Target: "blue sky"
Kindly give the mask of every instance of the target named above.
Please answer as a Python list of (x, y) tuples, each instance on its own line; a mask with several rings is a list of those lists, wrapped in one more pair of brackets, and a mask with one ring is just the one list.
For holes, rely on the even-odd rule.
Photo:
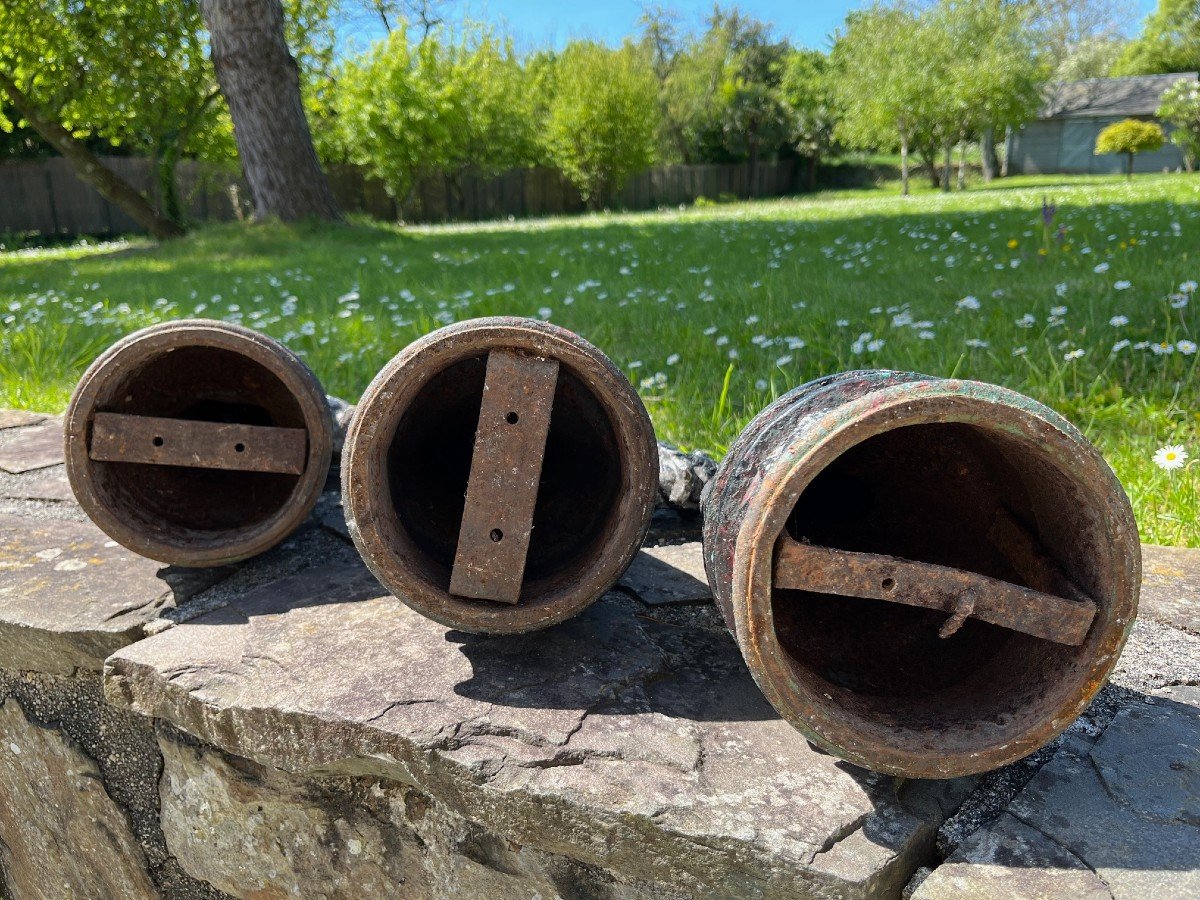
[[(472, 19), (504, 24), (523, 49), (542, 46), (560, 47), (572, 38), (583, 37), (613, 43), (634, 32), (643, 6), (642, 0), (606, 0), (602, 2), (565, 2), (561, 0), (465, 0), (452, 6)], [(843, 20), (847, 11), (868, 4), (864, 0), (738, 0), (737, 5), (747, 13), (774, 24), (778, 32), (798, 45), (826, 48), (828, 37)], [(676, 0), (664, 4), (682, 14), (686, 20), (697, 24), (712, 9), (712, 0)], [(360, 43), (382, 35), (382, 30), (371, 20), (357, 22), (345, 30)], [(1136, 30), (1141, 20), (1155, 6), (1155, 0), (1132, 0), (1131, 5), (1138, 14), (1130, 24), (1130, 32)]]

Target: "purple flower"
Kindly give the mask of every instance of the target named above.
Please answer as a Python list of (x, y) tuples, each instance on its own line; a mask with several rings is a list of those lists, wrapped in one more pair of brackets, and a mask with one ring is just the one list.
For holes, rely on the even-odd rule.
[(1047, 199), (1044, 196), (1042, 203), (1042, 216), (1044, 224), (1048, 227), (1052, 226), (1057, 210), (1056, 205), (1048, 203)]

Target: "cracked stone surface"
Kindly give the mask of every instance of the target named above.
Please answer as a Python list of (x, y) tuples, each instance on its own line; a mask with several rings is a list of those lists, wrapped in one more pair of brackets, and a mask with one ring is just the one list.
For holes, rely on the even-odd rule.
[(813, 749), (769, 707), (751, 680), (734, 644), (710, 606), (675, 621), (649, 616), (645, 605), (611, 593), (582, 615), (554, 629), (527, 636), (490, 637), (461, 634), (424, 619), (380, 589), (362, 566), (337, 566), (261, 587), (206, 615), (116, 652), (106, 665), (106, 694), (112, 702), (167, 722), (228, 754), (301, 777), (378, 777), (416, 788), (465, 819), (508, 842), (603, 869), (620, 883), (655, 882), (686, 896), (778, 897), (871, 896), (894, 894), (931, 849), (937, 827), (970, 786), (970, 781), (905, 783), (856, 769)]
[(506, 840), (455, 814), (429, 795), (397, 782), (371, 777), (302, 779), (192, 743), (172, 728), (162, 727), (159, 738), (165, 766), (160, 786), (163, 827), (173, 855), (194, 875), (234, 897), (365, 897), (594, 898), (598, 900), (661, 900), (682, 896), (668, 887), (620, 880), (604, 870)]
[(961, 851), (926, 877), (912, 896), (918, 900), (1058, 900), (1111, 900), (1112, 895), (1096, 875), (1073, 853), (1011, 815), (1005, 812), (991, 827), (975, 835)]
[(74, 496), (65, 472), (65, 465), (56, 465), (16, 475), (0, 471), (0, 499), (38, 501), (74, 502)]
[(0, 409), (0, 430), (38, 424), (46, 419), (47, 415), (30, 411), (7, 409)]
[(1129, 900), (1151, 897), (1200, 897), (1200, 686), (1176, 684), (1139, 696), (1115, 713), (1107, 727), (1095, 737), (1082, 731), (1069, 736), (1051, 760), (1043, 766), (997, 821), (969, 836), (945, 864), (935, 869), (913, 894), (917, 900), (940, 900), (951, 897), (1027, 897), (1092, 896)]
[(651, 606), (678, 603), (712, 602), (712, 594), (704, 572), (702, 546), (700, 542), (690, 542), (682, 545), (643, 548), (635, 557), (630, 567), (617, 583), (621, 588), (634, 594), (643, 602)]
[(158, 897), (146, 870), (146, 861), (123, 813), (106, 792), (98, 767), (78, 746), (58, 732), (31, 722), (15, 699), (0, 701), (0, 797), (0, 870), (7, 893), (22, 900), (55, 900), (65, 897), (131, 900)]
[(1143, 545), (1143, 582), (1139, 605), (1139, 615), (1200, 635), (1200, 552), (1182, 548)]
[(138, 556), (116, 544), (90, 522), (54, 521), (0, 513), (0, 658), (6, 668), (67, 675), (76, 669), (101, 670), (104, 659), (117, 649), (143, 637), (145, 626), (165, 609), (186, 600), (227, 574), (227, 570), (188, 570), (172, 568)]
[[(0, 765), (4, 751), (13, 752), (11, 744), (17, 746), (24, 757), (35, 758), (47, 753), (52, 757), (68, 752), (63, 747), (76, 748), (98, 769), (103, 788), (125, 817), (148, 865), (149, 876), (164, 900), (224, 900), (225, 895), (187, 875), (168, 853), (159, 822), (158, 784), (162, 762), (153, 725), (142, 717), (104, 702), (100, 672), (84, 672), (68, 677), (29, 672), (13, 672), (0, 667), (0, 704), (18, 704), (30, 722), (38, 724), (34, 731), (0, 730)], [(0, 797), (36, 795), (36, 801), (19, 805), (21, 817), (16, 820), (20, 828), (40, 829), (42, 821), (60, 815), (54, 791), (39, 790), (34, 785)], [(90, 891), (56, 894), (56, 898), (98, 896)], [(0, 897), (19, 900), (25, 895), (8, 896), (3, 887), (3, 867), (0, 863)], [(44, 835), (26, 841), (30, 846), (40, 846)], [(46, 851), (51, 854), (62, 851), (56, 844)], [(40, 742), (27, 742), (25, 736), (37, 736)], [(33, 772), (27, 759), (25, 773)]]
[(63, 434), (61, 422), (54, 419), (27, 427), (0, 429), (0, 470), (14, 474), (18, 474), (64, 463)]

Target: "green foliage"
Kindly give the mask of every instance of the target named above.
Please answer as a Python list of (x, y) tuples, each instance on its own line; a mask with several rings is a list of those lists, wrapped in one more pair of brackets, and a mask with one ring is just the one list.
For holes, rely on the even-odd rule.
[(836, 37), (831, 58), (834, 71), (834, 94), (840, 114), (836, 129), (838, 138), (851, 147), (866, 149), (892, 148), (898, 144), (910, 145), (918, 129), (932, 122), (933, 101), (938, 85), (938, 76), (922, 64), (934, 55), (924, 43), (927, 34), (916, 11), (909, 6), (876, 4), (864, 10), (851, 12)]
[(1142, 33), (1129, 44), (1113, 68), (1113, 75), (1130, 75), (1153, 74), (1193, 71), (1200, 67), (1200, 5), (1193, 0), (1159, 0), (1156, 10), (1147, 18)]
[(840, 109), (837, 136), (850, 146), (871, 149), (894, 146), (919, 149), (931, 163), (935, 151), (978, 136), (986, 129), (1018, 124), (1035, 111), (1046, 75), (1037, 53), (1032, 7), (998, 0), (941, 0), (935, 6), (917, 7), (902, 3), (876, 5), (848, 15), (845, 27), (837, 36), (832, 55), (835, 72), (835, 96)]
[[(0, 6), (0, 69), (47, 115), (80, 134), (95, 134), (111, 144), (156, 155), (175, 144), (188, 151), (203, 150), (205, 157), (228, 156), (234, 148), (228, 122), (210, 98), (217, 86), (209, 63), (198, 4), (165, 0), (118, 0), (101, 4), (82, 4), (68, 0), (9, 0)], [(0, 123), (12, 128), (12, 114), (0, 115)]]
[(1183, 151), (1189, 170), (1193, 168), (1196, 160), (1200, 153), (1200, 82), (1192, 78), (1182, 78), (1164, 92), (1157, 113), (1158, 117), (1174, 126), (1170, 138)]
[[(107, 144), (150, 155), (164, 166), (163, 178), (171, 177), (175, 161), (184, 154), (201, 155), (207, 159), (230, 159), (234, 152), (230, 122), (219, 103), (197, 3), (172, 0), (111, 0), (101, 3), (81, 3), (68, 0), (8, 0), (0, 6), (0, 72), (25, 93), (44, 117), (58, 122), (79, 137), (95, 136)], [(7, 131), (18, 125), (16, 113), (0, 109), (0, 127)], [(179, 210), (167, 209), (177, 219)]]
[(1161, 148), (1164, 142), (1164, 132), (1159, 124), (1131, 118), (1110, 125), (1103, 129), (1097, 137), (1094, 153), (1098, 155), (1109, 153), (1124, 154), (1127, 158), (1127, 176), (1132, 179), (1135, 154), (1142, 152), (1152, 152)]
[(788, 43), (773, 40), (769, 26), (741, 14), (736, 8), (726, 11), (717, 7), (710, 20), (710, 31), (716, 33), (727, 48), (727, 56), (720, 79), (721, 122), (725, 148), (734, 156), (756, 163), (763, 149), (774, 150), (786, 139), (788, 129), (779, 87), (790, 48)]
[(835, 105), (831, 67), (828, 56), (818, 50), (793, 50), (785, 61), (780, 86), (780, 95), (790, 142), (799, 154), (814, 161), (818, 160), (832, 150), (837, 116)]
[(1031, 7), (999, 0), (944, 0), (934, 9), (932, 26), (942, 37), (942, 46), (948, 49), (947, 82), (950, 87), (945, 110), (952, 136), (961, 139), (978, 136), (985, 127), (1001, 127), (1018, 125), (1033, 115), (1041, 100), (1041, 90), (1046, 74), (1038, 58)]
[(547, 152), (552, 162), (574, 183), (590, 206), (607, 203), (629, 176), (648, 167), (655, 161), (659, 111), (655, 76), (644, 54), (628, 43), (615, 50), (590, 42), (574, 42), (565, 49), (554, 66), (554, 91), (544, 128)]
[(681, 33), (676, 15), (660, 8), (651, 8), (642, 17), (641, 46), (658, 80), (661, 154), (665, 159), (689, 163), (744, 161), (773, 155), (789, 141), (789, 122), (780, 86), (791, 47), (773, 37), (770, 26), (743, 14), (738, 9), (715, 6), (702, 32)]
[(1112, 73), (1128, 44), (1126, 40), (1119, 38), (1097, 37), (1086, 39), (1074, 47), (1058, 63), (1053, 72), (1053, 81), (1070, 81), (1106, 77)]
[(332, 128), (324, 130), (317, 142), (323, 157), (358, 163), (385, 182), (393, 196), (404, 200), (421, 177), (437, 172), (455, 176), (468, 168), (487, 173), (534, 164), (539, 160), (535, 108), (537, 100), (529, 76), (509, 45), (485, 29), (472, 30), (467, 36), (454, 41), (436, 28), (417, 44), (410, 40), (407, 29), (401, 26), (361, 57), (348, 59), (339, 73), (332, 108)]
[(1100, 132), (1096, 139), (1095, 154), (1119, 153), (1132, 155), (1142, 152), (1151, 152), (1162, 148), (1164, 140), (1164, 134), (1161, 126), (1156, 123), (1130, 118), (1108, 126)]

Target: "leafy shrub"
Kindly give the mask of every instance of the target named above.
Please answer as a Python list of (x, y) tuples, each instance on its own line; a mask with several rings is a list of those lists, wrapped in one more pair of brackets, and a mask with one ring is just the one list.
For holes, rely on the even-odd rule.
[(570, 44), (554, 64), (553, 87), (545, 128), (547, 152), (552, 162), (573, 182), (593, 209), (609, 201), (631, 175), (648, 168), (655, 161), (659, 113), (656, 78), (643, 54), (629, 43), (615, 50), (590, 42), (577, 42)]
[(1095, 154), (1119, 153), (1127, 155), (1127, 174), (1132, 179), (1134, 155), (1141, 152), (1152, 152), (1162, 148), (1164, 141), (1164, 134), (1161, 126), (1156, 123), (1135, 119), (1127, 119), (1108, 126), (1101, 131), (1096, 140)]

